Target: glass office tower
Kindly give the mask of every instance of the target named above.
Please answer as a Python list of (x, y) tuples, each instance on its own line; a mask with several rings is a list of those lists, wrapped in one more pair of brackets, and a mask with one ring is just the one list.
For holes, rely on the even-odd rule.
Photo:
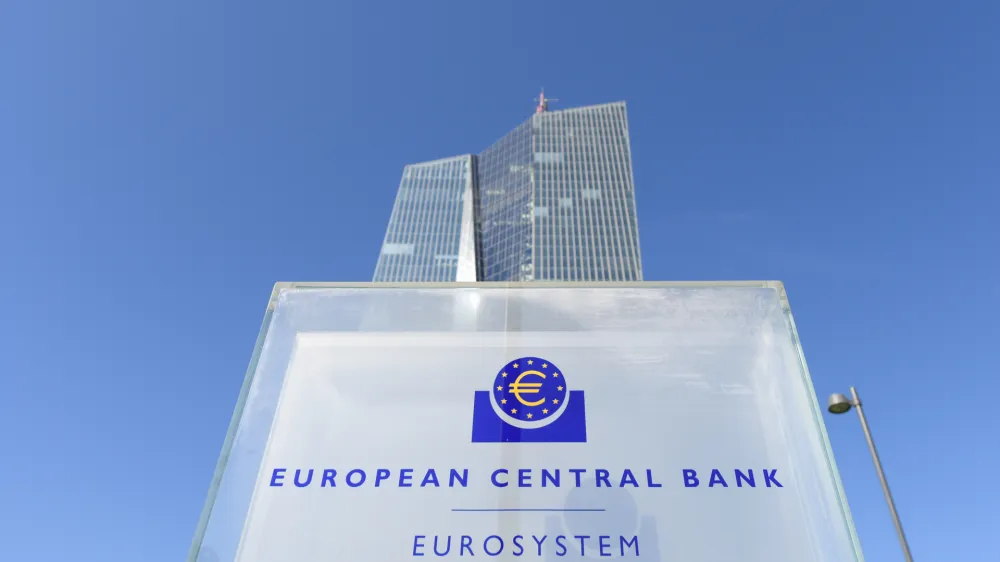
[(538, 113), (478, 155), (469, 155), (406, 166), (375, 272), (374, 281), (637, 281), (642, 277), (626, 108), (622, 102), (548, 112), (543, 96)]
[(405, 167), (375, 273), (375, 281), (476, 281), (474, 242), (474, 216), (472, 156), (462, 156), (411, 165)]

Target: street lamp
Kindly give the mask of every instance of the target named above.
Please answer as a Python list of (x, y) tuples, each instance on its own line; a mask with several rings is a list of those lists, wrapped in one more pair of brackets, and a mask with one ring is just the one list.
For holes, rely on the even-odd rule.
[(842, 414), (848, 412), (852, 407), (857, 410), (861, 425), (869, 447), (875, 466), (905, 558), (906, 562), (913, 562), (912, 556), (881, 464), (862, 406), (861, 400), (855, 388), (850, 388), (851, 398), (839, 393), (831, 394), (828, 400), (828, 411), (833, 414)]
[(830, 413), (837, 414), (845, 413), (851, 409), (853, 403), (843, 394), (836, 393), (829, 397), (829, 401), (828, 409)]

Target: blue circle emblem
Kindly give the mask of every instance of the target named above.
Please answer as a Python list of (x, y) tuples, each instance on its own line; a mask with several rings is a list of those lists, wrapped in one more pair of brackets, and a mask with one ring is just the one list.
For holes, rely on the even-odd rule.
[(537, 357), (522, 357), (509, 362), (496, 375), (491, 393), (495, 412), (506, 422), (517, 427), (528, 429), (542, 427), (555, 421), (564, 411), (569, 399), (569, 391), (562, 371), (550, 361)]

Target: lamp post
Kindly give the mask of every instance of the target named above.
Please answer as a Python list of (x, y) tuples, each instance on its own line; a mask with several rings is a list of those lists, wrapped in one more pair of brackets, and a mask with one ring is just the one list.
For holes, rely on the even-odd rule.
[(848, 412), (852, 407), (857, 410), (861, 425), (869, 447), (874, 463), (904, 555), (906, 562), (913, 562), (912, 556), (885, 476), (862, 406), (861, 400), (855, 388), (850, 387), (851, 399), (840, 393), (831, 394), (828, 401), (828, 411), (833, 414), (842, 414)]

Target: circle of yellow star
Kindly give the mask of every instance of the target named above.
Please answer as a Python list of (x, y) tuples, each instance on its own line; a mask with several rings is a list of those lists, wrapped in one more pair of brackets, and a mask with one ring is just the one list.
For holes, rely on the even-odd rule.
[(552, 402), (554, 404), (558, 404), (559, 402), (559, 400), (557, 399), (553, 399)]
[(500, 391), (502, 391), (503, 386), (502, 388), (502, 386), (497, 386), (497, 390)]
[(562, 386), (558, 386), (557, 389), (558, 391), (562, 391), (563, 389), (563, 387)]
[(501, 399), (501, 405), (506, 404), (506, 399)]
[(549, 412), (549, 410), (547, 409), (543, 409), (542, 412), (544, 414), (548, 414)]
[(527, 362), (528, 366), (529, 365), (533, 364), (533, 361), (529, 359)]
[(518, 413), (516, 408), (515, 409), (511, 409), (511, 413), (514, 414)]
[(556, 378), (560, 377), (558, 372), (555, 373), (553, 373), (553, 377)]
[(531, 419), (534, 416), (530, 413), (528, 413), (527, 416), (527, 418)]

